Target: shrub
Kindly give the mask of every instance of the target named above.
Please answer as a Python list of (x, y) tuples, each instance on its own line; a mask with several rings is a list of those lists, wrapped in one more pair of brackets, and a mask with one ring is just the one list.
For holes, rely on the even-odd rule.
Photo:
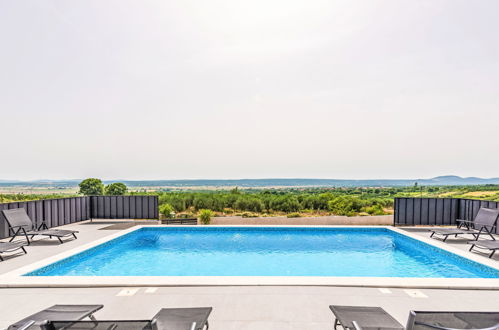
[(79, 185), (79, 189), (80, 187), (79, 193), (87, 196), (94, 195), (103, 195), (104, 191), (104, 186), (101, 180), (96, 178), (90, 178), (83, 180)]
[(297, 212), (293, 212), (295, 213), (291, 213), (287, 214), (287, 218), (296, 218), (301, 217), (301, 214)]
[(328, 205), (331, 212), (336, 215), (353, 216), (359, 212), (360, 212), (362, 206), (361, 202), (358, 197), (348, 196), (338, 196), (329, 201)]
[(174, 208), (169, 204), (162, 204), (160, 208), (160, 212), (166, 217), (173, 218), (175, 215)]
[(202, 224), (206, 225), (210, 224), (211, 220), (211, 219), (214, 215), (214, 213), (212, 210), (206, 209), (201, 209), (199, 212), (199, 218)]
[(365, 208), (365, 212), (366, 212), (370, 215), (384, 215), (385, 213), (385, 212), (382, 206), (378, 204)]
[(127, 186), (123, 183), (115, 182), (117, 183), (112, 183), (108, 185), (105, 187), (105, 191), (106, 195), (125, 195), (127, 191)]

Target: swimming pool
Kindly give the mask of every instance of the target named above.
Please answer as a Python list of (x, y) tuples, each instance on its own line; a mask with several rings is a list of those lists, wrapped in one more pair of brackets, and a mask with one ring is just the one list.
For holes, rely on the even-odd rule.
[(26, 274), (28, 276), (309, 276), (346, 277), (400, 277), (423, 278), (499, 278), (499, 271), (386, 228), (262, 227), (144, 227), (82, 252)]

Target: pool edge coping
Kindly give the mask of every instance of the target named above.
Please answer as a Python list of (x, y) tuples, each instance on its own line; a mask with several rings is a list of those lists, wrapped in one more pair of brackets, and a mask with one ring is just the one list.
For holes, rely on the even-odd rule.
[[(499, 278), (421, 278), (399, 277), (332, 277), (310, 276), (22, 276), (24, 275), (92, 248), (140, 229), (145, 228), (194, 228), (190, 226), (166, 225), (139, 225), (104, 237), (71, 249), (0, 275), (0, 288), (37, 287), (134, 287), (161, 286), (320, 286), (379, 287), (410, 288), (470, 289), (493, 290), (499, 290)], [(296, 226), (229, 225), (213, 225), (206, 228), (224, 227), (287, 228), (384, 228), (414, 239), (451, 253), (494, 269), (499, 270), (499, 264), (494, 260), (488, 260), (479, 255), (464, 251), (438, 240), (414, 234), (395, 227), (387, 226), (354, 226), (350, 225), (330, 226), (308, 226), (304, 225)]]

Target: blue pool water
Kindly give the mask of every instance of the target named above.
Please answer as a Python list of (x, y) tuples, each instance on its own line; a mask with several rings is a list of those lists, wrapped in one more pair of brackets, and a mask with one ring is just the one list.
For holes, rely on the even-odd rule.
[(30, 276), (325, 276), (451, 278), (499, 278), (499, 271), (493, 269), (384, 228), (306, 228), (274, 227), (197, 227), (153, 228), (149, 227), (140, 229), (28, 274)]

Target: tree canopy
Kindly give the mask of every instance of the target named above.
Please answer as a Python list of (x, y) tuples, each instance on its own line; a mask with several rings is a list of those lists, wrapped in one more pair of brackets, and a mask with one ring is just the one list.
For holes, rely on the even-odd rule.
[(127, 191), (127, 187), (124, 183), (118, 182), (114, 183), (112, 183), (108, 185), (105, 187), (105, 191), (106, 195), (125, 195)]
[(100, 179), (94, 178), (90, 178), (83, 180), (79, 185), (79, 193), (87, 196), (94, 195), (103, 195), (104, 191), (104, 185)]

